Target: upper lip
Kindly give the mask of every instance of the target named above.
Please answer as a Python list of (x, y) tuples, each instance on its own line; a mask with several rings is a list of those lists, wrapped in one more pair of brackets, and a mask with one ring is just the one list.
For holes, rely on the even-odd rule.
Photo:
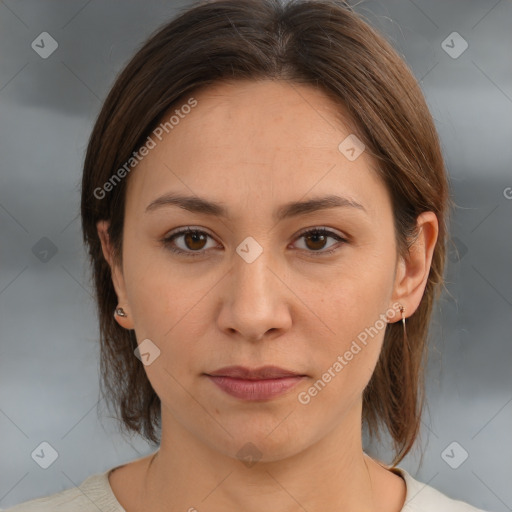
[(275, 366), (264, 366), (259, 368), (251, 369), (241, 366), (227, 366), (206, 374), (212, 376), (220, 376), (252, 380), (267, 379), (302, 376), (302, 374)]

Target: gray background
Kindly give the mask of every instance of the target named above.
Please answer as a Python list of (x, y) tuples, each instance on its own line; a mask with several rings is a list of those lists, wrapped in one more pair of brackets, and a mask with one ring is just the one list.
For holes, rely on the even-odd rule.
[[(96, 320), (78, 219), (81, 170), (86, 143), (95, 118), (116, 74), (150, 33), (177, 13), (187, 2), (164, 1), (0, 0), (0, 311), (0, 507), (6, 508), (24, 500), (54, 493), (81, 483), (87, 476), (152, 452), (153, 448), (137, 437), (127, 440), (118, 435), (115, 421), (107, 416), (98, 395), (98, 353)], [(454, 238), (446, 273), (448, 293), (444, 293), (432, 322), (431, 351), (428, 366), (428, 405), (418, 446), (400, 465), (418, 479), (451, 496), (491, 511), (512, 510), (512, 408), (511, 363), (512, 249), (512, 1), (388, 0), (358, 3), (357, 10), (386, 35), (407, 61), (421, 84), (439, 131), (457, 207), (452, 215), (451, 230)], [(43, 440), (48, 442), (58, 451), (57, 461), (44, 471), (30, 456)], [(58, 41), (58, 49), (43, 60), (30, 45), (45, 30)], [(454, 59), (443, 49), (442, 42), (455, 30), (470, 44), (467, 50)], [(367, 452), (391, 462), (388, 446), (367, 446)], [(443, 460), (460, 461), (463, 449), (470, 455), (456, 470)], [(452, 450), (444, 451), (455, 440), (459, 444)]]

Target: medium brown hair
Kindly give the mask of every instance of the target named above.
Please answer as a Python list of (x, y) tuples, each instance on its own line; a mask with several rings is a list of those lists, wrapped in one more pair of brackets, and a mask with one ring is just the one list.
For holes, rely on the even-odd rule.
[(357, 130), (357, 134), (376, 163), (376, 170), (391, 194), (398, 252), (405, 256), (414, 239), (417, 215), (433, 210), (439, 221), (439, 233), (424, 294), (417, 310), (407, 321), (408, 342), (404, 342), (401, 322), (388, 323), (379, 360), (363, 396), (363, 420), (369, 428), (370, 436), (378, 434), (384, 424), (391, 437), (395, 452), (394, 466), (410, 451), (418, 434), (424, 402), (424, 373), (428, 330), (433, 304), (443, 283), (447, 217), (450, 204), (449, 186), (437, 133), (421, 90), (408, 66), (387, 40), (345, 2), (334, 0), (216, 0), (194, 4), (153, 34), (120, 73), (105, 101), (92, 131), (85, 158), (82, 183), (81, 210), (83, 235), (92, 266), (100, 327), (102, 391), (121, 419), (123, 430), (137, 433), (154, 443), (159, 443), (157, 429), (161, 427), (160, 402), (134, 352), (137, 342), (133, 331), (122, 328), (112, 316), (117, 302), (109, 265), (103, 256), (96, 225), (100, 219), (110, 220), (109, 235), (115, 263), (122, 265), (122, 239), (127, 178), (119, 181), (102, 199), (95, 194), (146, 140), (166, 113), (195, 90), (219, 81), (274, 79), (287, 81), (291, 84), (309, 84), (321, 90), (340, 106), (340, 112), (348, 113)]

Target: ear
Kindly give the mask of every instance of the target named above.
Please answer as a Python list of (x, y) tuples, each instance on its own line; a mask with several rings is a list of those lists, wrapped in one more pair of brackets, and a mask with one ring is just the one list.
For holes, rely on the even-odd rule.
[(434, 249), (437, 241), (439, 228), (437, 217), (434, 212), (428, 211), (421, 214), (417, 217), (418, 234), (417, 238), (405, 258), (401, 257), (399, 261), (394, 284), (393, 299), (394, 302), (399, 302), (405, 309), (404, 313), (405, 317), (411, 316), (415, 312), (419, 305), (423, 296), (430, 270)]
[(133, 318), (128, 303), (124, 278), (122, 270), (119, 266), (114, 264), (112, 249), (108, 232), (110, 221), (104, 220), (97, 221), (97, 229), (102, 248), (103, 254), (111, 269), (113, 285), (117, 294), (119, 306), (123, 308), (127, 316), (123, 317), (115, 315), (116, 321), (123, 327), (127, 329), (134, 329)]

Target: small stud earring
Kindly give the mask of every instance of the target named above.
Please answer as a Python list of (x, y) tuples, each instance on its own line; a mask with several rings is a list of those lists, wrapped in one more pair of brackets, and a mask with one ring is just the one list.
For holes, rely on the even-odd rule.
[(117, 307), (114, 312), (114, 316), (118, 315), (118, 316), (122, 317), (126, 317), (128, 316), (124, 311), (122, 307)]

